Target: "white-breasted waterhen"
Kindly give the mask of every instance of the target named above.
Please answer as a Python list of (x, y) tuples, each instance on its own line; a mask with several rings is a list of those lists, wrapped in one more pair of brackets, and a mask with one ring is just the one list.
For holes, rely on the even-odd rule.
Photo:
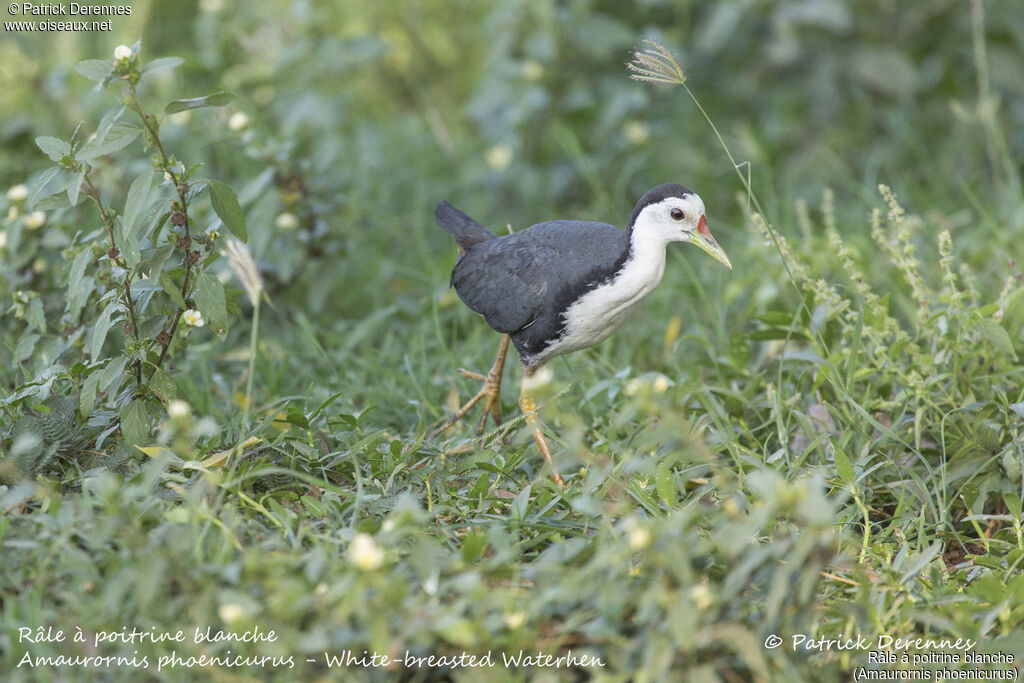
[(461, 374), (484, 383), (479, 392), (431, 435), (432, 439), (460, 419), (479, 401), (484, 401), (484, 412), (476, 428), (481, 435), (488, 415), (500, 426), (499, 389), (510, 338), (518, 351), (524, 375), (519, 403), (542, 455), (552, 468), (554, 481), (562, 487), (565, 483), (553, 467), (550, 449), (538, 423), (537, 408), (525, 381), (552, 357), (592, 346), (607, 338), (623, 324), (634, 305), (657, 286), (663, 275), (668, 242), (691, 242), (730, 269), (731, 263), (708, 229), (702, 198), (680, 184), (664, 184), (651, 189), (638, 201), (625, 230), (609, 224), (571, 220), (548, 221), (499, 237), (444, 200), (435, 211), (436, 221), (454, 236), (460, 253), (450, 279), (460, 299), (502, 336), (497, 357), (487, 376), (459, 369)]

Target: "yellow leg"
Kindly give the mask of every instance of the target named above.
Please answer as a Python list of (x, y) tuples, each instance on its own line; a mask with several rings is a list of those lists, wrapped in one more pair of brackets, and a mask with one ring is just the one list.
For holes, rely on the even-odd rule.
[(434, 439), (462, 418), (479, 402), (483, 400), (484, 409), (476, 428), (476, 435), (482, 434), (489, 415), (499, 427), (502, 423), (500, 408), (500, 388), (504, 365), (510, 341), (509, 335), (505, 334), (501, 338), (497, 356), (491, 369), (486, 376), (460, 368), (458, 372), (465, 377), (479, 381), (483, 384), (479, 392), (465, 404), (448, 420), (429, 435), (427, 439)]
[[(540, 427), (540, 423), (537, 413), (537, 406), (524, 382), (521, 391), (519, 401), (520, 408), (532, 430), (534, 439), (545, 460), (551, 468), (553, 481), (564, 490), (565, 483), (561, 476), (554, 468), (551, 452), (543, 432)], [(524, 377), (528, 378), (533, 374), (532, 370), (524, 368)]]

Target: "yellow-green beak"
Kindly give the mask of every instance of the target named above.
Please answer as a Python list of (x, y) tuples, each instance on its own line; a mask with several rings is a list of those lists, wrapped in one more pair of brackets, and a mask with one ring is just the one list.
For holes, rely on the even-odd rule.
[(701, 216), (698, 223), (697, 229), (690, 234), (690, 242), (704, 251), (732, 271), (732, 265), (723, 249), (721, 248), (709, 230), (705, 216)]

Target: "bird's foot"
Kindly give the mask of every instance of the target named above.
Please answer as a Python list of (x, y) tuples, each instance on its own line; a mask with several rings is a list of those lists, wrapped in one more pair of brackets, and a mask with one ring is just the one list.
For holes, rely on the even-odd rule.
[(475, 431), (478, 436), (483, 434), (488, 417), (492, 417), (495, 425), (501, 427), (502, 419), (500, 407), (500, 391), (503, 369), (508, 347), (509, 339), (507, 335), (503, 335), (498, 355), (493, 366), (486, 375), (459, 368), (458, 372), (464, 377), (478, 381), (482, 383), (481, 389), (467, 402), (439, 427), (429, 434), (428, 439), (434, 439), (461, 419), (478, 403), (483, 401), (483, 410)]
[(500, 393), (501, 377), (500, 370), (496, 373), (494, 367), (486, 376), (460, 368), (456, 370), (464, 377), (480, 381), (482, 386), (476, 397), (466, 405), (470, 405), (475, 401), (483, 401), (483, 410), (477, 424), (475, 432), (478, 436), (483, 434), (488, 416), (492, 416), (496, 426), (500, 426), (502, 422), (500, 407)]
[[(534, 440), (544, 459), (551, 469), (552, 479), (556, 485), (564, 490), (566, 485), (564, 480), (555, 468), (551, 451), (546, 438), (541, 428), (538, 416), (538, 407), (529, 390), (525, 381), (520, 394), (519, 404), (527, 423), (532, 429)], [(532, 370), (527, 372), (526, 377), (529, 378), (532, 374)]]

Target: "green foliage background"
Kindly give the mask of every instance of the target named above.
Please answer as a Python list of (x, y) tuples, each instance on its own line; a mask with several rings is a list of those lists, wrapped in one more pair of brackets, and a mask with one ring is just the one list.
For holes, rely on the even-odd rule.
[[(186, 654), (294, 654), (297, 670), (259, 672), (281, 680), (327, 678), (323, 651), (447, 654), (493, 650), (589, 653), (607, 665), (588, 672), (612, 680), (840, 680), (866, 661), (862, 653), (793, 651), (790, 635), (977, 639), (977, 651), (1024, 653), (1021, 420), (1024, 301), (1017, 264), (1024, 221), (1020, 177), (1024, 146), (1024, 16), (1012, 2), (841, 0), (398, 2), (202, 2), (138, 3), (106, 33), (5, 33), (0, 44), (0, 188), (34, 183), (50, 163), (34, 142), (39, 135), (68, 139), (81, 121), (89, 132), (119, 97), (117, 84), (99, 93), (73, 66), (141, 38), (142, 61), (178, 55), (185, 63), (145, 80), (138, 99), (158, 113), (168, 101), (229, 90), (232, 103), (168, 117), (160, 131), (168, 151), (235, 189), (266, 289), (256, 348), (253, 401), (246, 403), (252, 310), (222, 259), (208, 266), (225, 282), (231, 323), (222, 341), (209, 327), (186, 330), (167, 370), (174, 388), (137, 396), (127, 382), (99, 394), (94, 412), (81, 410), (82, 377), (73, 373), (11, 401), (56, 360), (84, 353), (62, 322), (71, 263), (66, 255), (103, 222), (91, 205), (48, 210), (39, 228), (24, 227), (30, 208), (0, 196), (6, 246), (0, 249), (0, 379), (6, 399), (0, 411), (0, 668), (23, 680), (138, 677), (131, 669), (15, 669), (22, 657), (84, 654), (76, 645), (19, 643), (18, 627), (181, 629), (277, 630), (273, 646), (185, 645)], [(682, 182), (704, 198), (710, 226), (736, 266), (731, 274), (693, 249), (672, 248), (664, 281), (629, 325), (595, 349), (557, 360), (541, 406), (569, 491), (552, 486), (525, 429), (475, 440), (468, 425), (428, 442), (430, 428), (476, 389), (453, 368), (487, 368), (498, 339), (447, 287), (455, 249), (430, 214), (446, 198), (495, 230), (565, 216), (624, 223), (640, 193), (660, 182)], [(629, 81), (625, 65), (642, 38), (654, 38), (678, 54), (690, 87), (719, 129), (783, 244), (776, 248), (712, 131), (683, 90)], [(99, 191), (117, 208), (151, 161), (140, 141), (95, 163)], [(130, 439), (121, 429), (100, 442), (126, 399), (146, 406)], [(557, 677), (557, 670), (501, 669), (453, 676)], [(167, 645), (102, 646), (99, 654), (167, 654)], [(115, 325), (101, 348), (106, 359), (121, 358), (128, 340)], [(197, 229), (218, 228), (218, 217), (203, 199), (193, 215)], [(191, 405), (190, 415), (167, 417), (167, 392)], [(397, 671), (351, 669), (352, 679), (384, 679)], [(214, 666), (203, 673), (228, 680), (253, 673)], [(505, 386), (505, 418), (516, 417), (512, 388)], [(777, 651), (761, 645), (774, 632), (788, 639)], [(227, 458), (224, 453), (251, 435), (261, 439)], [(369, 553), (355, 552), (360, 532), (373, 537)], [(90, 297), (83, 330), (101, 313)]]

